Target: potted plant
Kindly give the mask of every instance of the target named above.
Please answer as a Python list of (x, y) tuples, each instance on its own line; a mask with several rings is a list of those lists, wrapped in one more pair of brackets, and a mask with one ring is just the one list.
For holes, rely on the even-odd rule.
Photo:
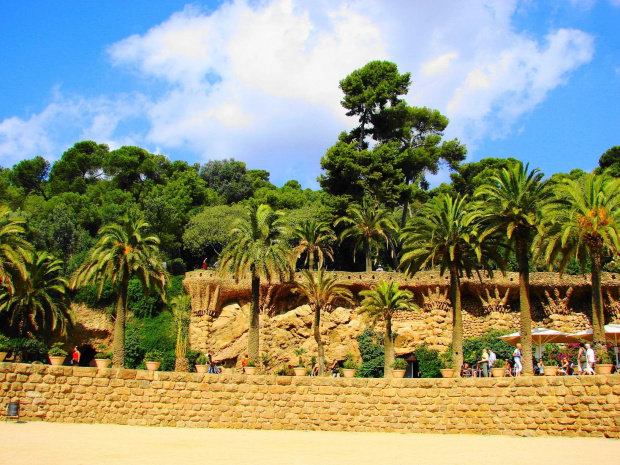
[(257, 365), (255, 361), (250, 359), (247, 364), (245, 368), (245, 374), (250, 375), (256, 375), (258, 370)]
[(506, 364), (505, 360), (500, 358), (496, 360), (491, 370), (492, 376), (492, 377), (496, 378), (500, 378), (504, 376)]
[(63, 365), (68, 352), (62, 349), (62, 342), (55, 342), (49, 350), (48, 353), (49, 358), (52, 365)]
[(148, 371), (157, 371), (159, 368), (163, 359), (163, 355), (161, 351), (152, 351), (145, 354), (144, 361)]
[(95, 356), (95, 363), (97, 367), (101, 369), (103, 368), (107, 368), (111, 362), (112, 352), (105, 350), (105, 345), (98, 346), (98, 351)]
[(204, 354), (200, 354), (196, 359), (195, 365), (197, 374), (198, 373), (207, 373), (208, 371), (209, 366), (207, 363), (207, 359), (205, 355)]
[(350, 353), (345, 356), (345, 360), (343, 366), (342, 373), (345, 378), (353, 378), (355, 375), (358, 368), (357, 364), (354, 361), (354, 355)]
[(610, 356), (606, 349), (601, 349), (597, 354), (597, 362), (594, 367), (596, 374), (611, 374), (613, 367), (612, 361)]
[(404, 378), (405, 372), (408, 365), (407, 361), (405, 359), (401, 358), (396, 358), (394, 362), (393, 362), (391, 366), (392, 370), (392, 376), (395, 378)]
[(306, 353), (307, 353), (307, 350), (303, 348), (299, 348), (294, 350), (295, 355), (298, 357), (298, 363), (296, 367), (294, 368), (295, 376), (305, 376), (306, 372), (306, 369), (304, 365), (302, 356)]
[(4, 361), (4, 360), (8, 353), (11, 349), (9, 342), (9, 339), (5, 336), (1, 334), (0, 335), (0, 362)]
[(454, 369), (452, 359), (452, 355), (451, 351), (447, 351), (442, 353), (440, 357), (444, 368), (439, 370), (444, 378), (452, 378), (454, 374)]

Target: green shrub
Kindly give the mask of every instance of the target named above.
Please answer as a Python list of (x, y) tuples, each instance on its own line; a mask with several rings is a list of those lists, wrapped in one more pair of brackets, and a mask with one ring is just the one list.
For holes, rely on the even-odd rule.
[(152, 351), (148, 352), (147, 352), (144, 357), (144, 361), (147, 362), (163, 362), (164, 356), (163, 352), (155, 350)]
[(354, 355), (350, 353), (349, 353), (345, 355), (345, 360), (343, 364), (343, 368), (346, 369), (352, 369), (356, 370), (360, 367), (355, 363), (354, 359)]
[(172, 276), (178, 276), (186, 274), (186, 266), (184, 262), (181, 258), (177, 258), (167, 262), (167, 269)]
[(26, 362), (32, 362), (36, 361), (43, 362), (47, 362), (48, 346), (41, 341), (35, 339), (23, 338), (10, 339), (8, 344), (11, 349), (18, 359), (19, 361)]
[(185, 293), (182, 282), (183, 282), (184, 276), (173, 276), (169, 281), (168, 287), (166, 293), (167, 291), (167, 300), (169, 301), (175, 297), (179, 295), (184, 295)]
[(0, 335), (0, 352), (10, 352), (12, 348), (9, 342), (9, 338), (1, 334)]
[(543, 364), (547, 366), (560, 366), (560, 359), (559, 357), (562, 351), (560, 349), (558, 344), (553, 343), (543, 345), (544, 349), (542, 354)]
[(195, 365), (206, 365), (207, 363), (207, 359), (205, 355), (204, 354), (200, 354), (195, 360)]
[(114, 305), (117, 295), (110, 282), (105, 282), (100, 295), (99, 294), (99, 285), (92, 285), (81, 287), (77, 292), (73, 298), (73, 302), (79, 303), (83, 303), (91, 308), (102, 308)]
[(382, 378), (384, 375), (384, 357), (383, 334), (371, 330), (367, 327), (361, 334), (356, 337), (359, 345), (359, 349), (362, 361), (355, 376), (365, 378)]
[(164, 304), (160, 297), (155, 295), (146, 295), (145, 297), (140, 281), (136, 279), (132, 279), (129, 283), (127, 297), (127, 306), (129, 310), (133, 312), (134, 316), (138, 318), (144, 318), (153, 317), (160, 313), (164, 306)]
[(247, 367), (256, 367), (257, 365), (255, 361), (253, 360), (249, 360), (247, 363)]
[(48, 353), (51, 356), (66, 356), (69, 354), (62, 347), (63, 343), (61, 342), (55, 342), (49, 350)]
[(500, 336), (511, 333), (513, 331), (502, 331), (493, 329), (478, 337), (466, 338), (463, 343), (463, 354), (464, 362), (472, 365), (481, 359), (483, 349), (490, 349), (494, 351), (498, 359), (510, 359), (515, 348), (503, 340), (497, 338)]
[(105, 351), (103, 352), (97, 352), (94, 358), (97, 359), (104, 359), (111, 360), (112, 358), (113, 353), (110, 351)]
[(396, 358), (394, 362), (391, 364), (391, 368), (395, 369), (396, 370), (406, 370), (408, 364), (406, 360), (402, 358)]
[(159, 371), (174, 371), (176, 362), (176, 356), (174, 351), (165, 351), (162, 355), (161, 365), (160, 366)]
[(419, 363), (420, 378), (436, 378), (441, 376), (440, 370), (442, 367), (442, 362), (439, 356), (439, 351), (429, 348), (427, 344), (423, 344), (414, 351), (414, 353)]

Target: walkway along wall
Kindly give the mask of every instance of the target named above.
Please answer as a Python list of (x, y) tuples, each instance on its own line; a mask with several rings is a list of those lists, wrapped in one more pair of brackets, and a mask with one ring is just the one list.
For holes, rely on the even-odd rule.
[(438, 433), (469, 433), (529, 436), (536, 435), (564, 435), (620, 437), (620, 375), (581, 377), (555, 377), (479, 379), (417, 379), (395, 380), (225, 375), (211, 375), (140, 371), (136, 370), (57, 367), (38, 365), (0, 363), (1, 407), (5, 412), (7, 402), (20, 402), (22, 419), (43, 421), (189, 427)]

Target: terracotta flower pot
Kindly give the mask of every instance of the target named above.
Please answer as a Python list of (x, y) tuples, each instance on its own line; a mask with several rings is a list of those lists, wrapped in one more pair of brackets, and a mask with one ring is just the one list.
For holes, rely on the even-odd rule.
[(55, 366), (63, 365), (63, 364), (65, 360), (66, 356), (49, 356), (49, 358), (51, 365), (57, 365)]
[(159, 368), (161, 364), (161, 362), (144, 361), (148, 371), (157, 371)]
[(97, 367), (97, 368), (104, 369), (108, 367), (110, 365), (111, 361), (112, 360), (106, 359), (95, 359), (95, 363)]
[(493, 368), (491, 369), (492, 377), (499, 378), (503, 377), (505, 370), (505, 368), (501, 367), (503, 368)]
[(293, 369), (295, 373), (295, 376), (305, 376), (306, 374), (306, 368), (304, 367), (296, 367)]
[(544, 366), (543, 369), (545, 376), (556, 376), (558, 371), (559, 366)]
[(344, 378), (351, 378), (355, 377), (356, 369), (344, 369), (342, 370)]
[(392, 377), (395, 378), (404, 378), (406, 370), (392, 369)]
[(197, 365), (195, 366), (197, 374), (198, 373), (207, 373), (208, 371), (208, 365)]
[(7, 352), (0, 352), (0, 362), (4, 361), (5, 358), (7, 354)]
[(594, 368), (596, 373), (596, 374), (600, 374), (602, 375), (607, 374), (611, 374), (613, 368), (613, 364), (596, 364)]
[(455, 369), (441, 369), (442, 376), (445, 378), (452, 378), (454, 374)]
[(256, 375), (258, 370), (258, 367), (250, 367), (246, 366), (245, 369), (245, 374), (248, 375)]

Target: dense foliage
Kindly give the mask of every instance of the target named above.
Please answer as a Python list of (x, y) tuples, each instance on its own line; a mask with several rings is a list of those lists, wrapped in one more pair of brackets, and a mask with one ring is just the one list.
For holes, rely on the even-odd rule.
[[(253, 277), (252, 355), (258, 359), (258, 287), (260, 280), (287, 279), (294, 268), (325, 268), (354, 271), (381, 268), (416, 273), (420, 268), (451, 271), (451, 287), (457, 288), (460, 276), (485, 268), (518, 271), (524, 279), (520, 297), (523, 330), (527, 334), (530, 314), (528, 272), (546, 270), (590, 274), (594, 288), (594, 342), (601, 347), (603, 318), (600, 271), (620, 271), (617, 223), (620, 218), (620, 146), (613, 147), (600, 156), (599, 167), (590, 175), (578, 169), (544, 178), (543, 174), (514, 159), (487, 158), (464, 164), (467, 149), (458, 140), (443, 140), (450, 120), (435, 109), (410, 106), (402, 97), (410, 90), (411, 74), (401, 73), (393, 62), (373, 61), (340, 80), (343, 107), (355, 122), (353, 130), (341, 133), (321, 159), (320, 190), (304, 189), (295, 179), (275, 187), (268, 171), (247, 168), (244, 162), (228, 159), (191, 164), (130, 145), (111, 150), (107, 145), (88, 140), (75, 143), (52, 163), (39, 156), (0, 169), (0, 326), (24, 358), (41, 359), (42, 350), (71, 331), (73, 319), (69, 303), (83, 303), (108, 314), (115, 322), (115, 362), (138, 367), (147, 351), (164, 350), (164, 370), (174, 365), (174, 330), (167, 302), (183, 293), (180, 276), (187, 270), (219, 264), (219, 270)], [(362, 361), (360, 376), (377, 376), (384, 362), (384, 347), (370, 331), (359, 338)], [(437, 354), (423, 346), (418, 349), (422, 376), (433, 376), (440, 365)], [(490, 339), (464, 342), (462, 356), (469, 362), (482, 345), (505, 350)], [(443, 167), (449, 169), (451, 182), (430, 190), (427, 177)], [(454, 330), (458, 337), (462, 323), (457, 310)], [(453, 306), (459, 310), (460, 294), (452, 292)], [(454, 356), (460, 362), (460, 341), (456, 337)], [(190, 368), (197, 354), (187, 351)], [(125, 337), (125, 312), (129, 312)]]

